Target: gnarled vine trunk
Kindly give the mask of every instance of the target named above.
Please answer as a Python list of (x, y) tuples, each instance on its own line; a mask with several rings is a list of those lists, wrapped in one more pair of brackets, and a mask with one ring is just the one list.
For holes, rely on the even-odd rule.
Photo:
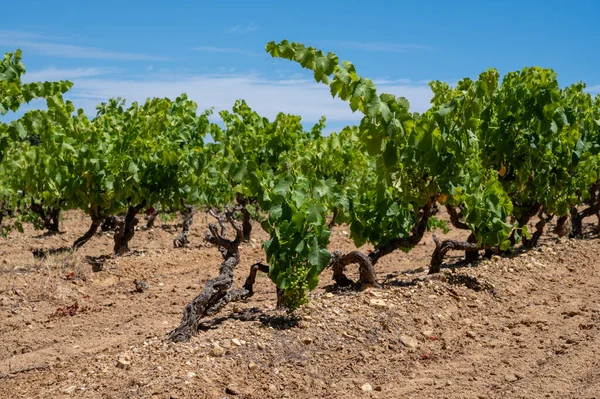
[(251, 216), (249, 212), (246, 208), (245, 206), (241, 208), (242, 217), (243, 217), (242, 223), (243, 239), (245, 242), (249, 242), (251, 238), (252, 227), (251, 220)]
[(427, 228), (428, 221), (431, 215), (435, 201), (432, 197), (428, 203), (419, 210), (415, 224), (409, 237), (391, 239), (386, 243), (377, 247), (367, 255), (365, 255), (358, 251), (354, 251), (344, 254), (336, 251), (329, 266), (333, 269), (333, 278), (337, 285), (345, 286), (354, 284), (344, 273), (345, 267), (350, 264), (358, 264), (360, 275), (359, 288), (363, 289), (372, 286), (378, 287), (381, 286), (377, 283), (374, 266), (380, 258), (391, 253), (397, 249), (402, 248), (411, 248), (419, 244)]
[(135, 227), (139, 221), (136, 216), (142, 208), (147, 204), (144, 200), (142, 203), (135, 206), (130, 206), (125, 217), (117, 217), (115, 233), (114, 234), (114, 251), (115, 255), (121, 255), (129, 251), (129, 247), (128, 244), (133, 237), (135, 232)]
[[(240, 260), (239, 246), (243, 238), (243, 232), (233, 219), (233, 212), (227, 208), (224, 215), (218, 216), (211, 214), (216, 217), (222, 227), (220, 233), (216, 224), (210, 224), (205, 236), (205, 240), (218, 247), (224, 259), (221, 265), (219, 275), (208, 281), (198, 296), (185, 306), (182, 320), (179, 326), (169, 334), (170, 341), (179, 342), (187, 341), (197, 332), (201, 319), (216, 313), (230, 302), (242, 300), (254, 295), (253, 287), (258, 270), (267, 274), (269, 267), (261, 263), (252, 264), (249, 277), (241, 289), (231, 290), (233, 279), (234, 271)], [(236, 235), (233, 240), (225, 239), (225, 222), (229, 223), (235, 231)]]
[(95, 234), (103, 221), (103, 217), (96, 214), (92, 216), (92, 222), (87, 232), (82, 236), (75, 240), (75, 241), (71, 247), (75, 250), (79, 248), (89, 241)]
[(433, 254), (431, 259), (430, 264), (429, 274), (439, 273), (444, 258), (446, 254), (449, 250), (463, 250), (467, 253), (477, 253), (478, 249), (476, 243), (466, 241), (450, 240), (452, 239), (444, 240), (443, 242), (438, 239), (436, 235), (433, 235), (433, 239), (435, 243), (436, 247)]
[(247, 198), (240, 194), (236, 195), (236, 203), (237, 201), (239, 211), (242, 213), (242, 227), (243, 239), (245, 242), (249, 242), (251, 238), (252, 227), (251, 220), (251, 215), (247, 208), (248, 205), (253, 203), (256, 207), (256, 201), (249, 198)]
[(194, 212), (194, 207), (191, 205), (183, 204), (184, 208), (186, 208), (182, 211), (183, 219), (183, 225), (181, 233), (173, 240), (174, 248), (181, 248), (185, 246), (185, 245), (189, 243), (189, 233), (191, 224), (192, 224)]
[(461, 213), (457, 212), (456, 208), (450, 204), (446, 204), (445, 206), (448, 213), (450, 217), (450, 221), (453, 226), (458, 229), (465, 230), (469, 230), (469, 226), (464, 222), (462, 221), (463, 217), (462, 212)]
[(150, 229), (153, 228), (157, 217), (162, 213), (161, 210), (153, 209), (151, 209), (153, 210), (149, 213), (146, 224), (146, 229)]

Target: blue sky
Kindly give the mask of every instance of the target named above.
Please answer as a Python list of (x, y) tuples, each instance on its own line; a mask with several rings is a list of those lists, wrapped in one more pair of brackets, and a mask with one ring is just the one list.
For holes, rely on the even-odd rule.
[(227, 109), (238, 98), (243, 98), (261, 114), (272, 118), (278, 111), (300, 114), (308, 125), (327, 115), (329, 131), (360, 120), (341, 100), (331, 98), (326, 87), (313, 83), (311, 75), (293, 63), (271, 59), (263, 50), (269, 40), (287, 39), (319, 47), (355, 64), (359, 73), (376, 81), (380, 90), (408, 97), (415, 112), (427, 109), (431, 93), (426, 83), (433, 79), (455, 82), (462, 77), (474, 77), (487, 68), (496, 67), (501, 74), (527, 66), (537, 65), (555, 69), (563, 86), (581, 80), (588, 84), (590, 92), (600, 92), (600, 54), (598, 50), (600, 1), (427, 1), (415, 2), (389, 1), (223, 1), (219, 2), (191, 1), (174, 2), (125, 0), (117, 1), (37, 1), (19, 0), (5, 4), (0, 19), (0, 48), (3, 52), (23, 48), (28, 81), (70, 79), (76, 84), (68, 97), (92, 116), (97, 103), (116, 96), (141, 101), (150, 96), (173, 97), (185, 92), (203, 108)]

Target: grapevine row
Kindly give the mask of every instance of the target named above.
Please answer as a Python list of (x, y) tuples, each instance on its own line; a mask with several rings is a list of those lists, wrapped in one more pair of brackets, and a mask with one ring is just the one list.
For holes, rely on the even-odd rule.
[[(208, 211), (216, 219), (204, 238), (222, 251), (222, 270), (186, 308), (181, 326), (170, 335), (175, 340), (185, 340), (194, 333), (200, 320), (233, 301), (250, 297), (256, 272), (266, 272), (277, 287), (278, 305), (292, 310), (306, 303), (323, 270), (330, 267), (337, 285), (380, 286), (375, 274), (377, 261), (396, 250), (409, 251), (421, 242), (427, 230), (449, 228), (436, 215), (440, 207), (446, 207), (452, 227), (470, 231), (467, 241), (437, 240), (429, 272), (438, 272), (448, 250), (464, 250), (467, 261), (475, 261), (483, 249), (487, 255), (504, 253), (519, 243), (533, 248), (551, 220), (557, 218), (556, 234), (582, 236), (582, 218), (600, 214), (600, 97), (592, 98), (581, 83), (560, 89), (554, 71), (532, 67), (508, 74), (501, 80), (497, 70), (484, 71), (477, 80), (463, 79), (454, 87), (438, 81), (430, 83), (433, 94), (430, 109), (420, 115), (410, 111), (407, 99), (378, 91), (372, 80), (359, 76), (353, 64), (314, 48), (284, 41), (266, 46), (270, 56), (291, 60), (314, 72), (315, 81), (328, 85), (333, 96), (347, 102), (352, 110), (364, 114), (361, 123), (324, 137), (325, 119), (306, 132), (298, 116), (279, 113), (272, 121), (259, 115), (240, 99), (230, 111), (219, 112), (222, 126), (209, 121), (210, 111), (198, 113), (196, 104), (184, 94), (175, 99), (153, 98), (127, 106), (121, 98), (98, 104), (96, 117), (90, 118), (62, 97), (73, 85), (68, 82), (22, 84), (21, 52), (7, 53), (0, 65), (0, 110), (4, 115), (35, 98), (46, 99), (47, 110), (30, 110), (11, 123), (0, 123), (0, 215), (13, 216), (0, 225), (4, 233), (28, 220), (51, 230), (58, 230), (59, 212), (72, 209), (83, 210), (92, 220), (88, 231), (71, 245), (78, 250), (101, 228), (114, 229), (114, 254), (126, 253), (142, 212), (150, 214), (183, 212), (185, 229), (173, 242), (176, 247), (186, 245), (194, 208)], [(263, 244), (268, 264), (255, 264), (243, 289), (232, 290), (234, 269), (240, 261), (239, 245), (250, 238), (253, 218), (270, 236)], [(346, 223), (357, 248), (368, 242), (374, 249), (368, 253), (328, 251), (332, 225)], [(359, 264), (360, 279), (356, 284), (345, 275), (346, 266)], [(526, 227), (535, 216), (538, 221), (532, 233)], [(236, 237), (226, 238), (230, 227)]]

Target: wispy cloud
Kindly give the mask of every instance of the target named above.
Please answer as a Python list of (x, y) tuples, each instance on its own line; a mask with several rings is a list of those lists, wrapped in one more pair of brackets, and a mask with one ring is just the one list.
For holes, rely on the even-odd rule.
[[(279, 112), (300, 115), (305, 123), (310, 124), (318, 121), (321, 116), (326, 116), (328, 121), (328, 132), (350, 124), (357, 124), (363, 116), (359, 113), (352, 113), (347, 103), (332, 97), (327, 86), (315, 83), (310, 73), (282, 75), (277, 79), (271, 79), (258, 72), (250, 72), (240, 73), (233, 70), (224, 69), (215, 74), (203, 74), (174, 70), (148, 71), (145, 65), (128, 73), (122, 70), (92, 67), (64, 69), (52, 67), (26, 73), (27, 81), (68, 79), (74, 82), (74, 88), (66, 94), (67, 98), (73, 101), (77, 108), (81, 108), (90, 116), (95, 116), (98, 103), (114, 97), (123, 97), (129, 102), (137, 101), (142, 102), (151, 97), (165, 97), (174, 98), (185, 92), (190, 98), (198, 103), (199, 109), (230, 110), (237, 99), (244, 99), (260, 114), (273, 119)], [(405, 80), (379, 80), (378, 91), (390, 93), (408, 98), (413, 111), (422, 112), (429, 108), (429, 104), (432, 94), (428, 86)], [(32, 107), (43, 107), (43, 104), (34, 103)]]
[(244, 49), (236, 48), (228, 48), (209, 46), (198, 46), (193, 48), (193, 50), (207, 52), (221, 53), (234, 54), (239, 54), (243, 55), (254, 56), (259, 55), (253, 52)]
[(0, 46), (7, 47), (17, 47), (27, 51), (53, 57), (79, 59), (92, 59), (107, 60), (130, 61), (161, 61), (168, 60), (168, 57), (157, 56), (137, 53), (113, 51), (98, 48), (79, 45), (58, 43), (51, 39), (44, 36), (31, 33), (16, 31), (0, 31)]
[(327, 41), (326, 44), (340, 48), (344, 48), (368, 51), (383, 52), (388, 52), (403, 53), (415, 50), (433, 50), (434, 48), (430, 46), (418, 44), (395, 43), (389, 42), (372, 42), (350, 41)]
[[(373, 79), (373, 83), (377, 85), (390, 85), (399, 84), (408, 85), (415, 84), (414, 80), (408, 79), (398, 79), (384, 78), (381, 78), (377, 79)], [(417, 82), (420, 83), (424, 83), (422, 82)]]
[(252, 22), (248, 23), (250, 24), (244, 25), (238, 24), (226, 30), (227, 33), (238, 33), (242, 34), (245, 33), (249, 33), (257, 30), (258, 29), (258, 25), (257, 25)]
[[(231, 109), (236, 99), (244, 99), (260, 114), (270, 118), (274, 117), (280, 112), (290, 113), (300, 115), (305, 122), (315, 122), (324, 114), (332, 124), (340, 125), (358, 123), (362, 116), (358, 113), (352, 113), (347, 103), (331, 97), (327, 86), (314, 83), (308, 75), (303, 78), (294, 78), (274, 80), (267, 79), (258, 74), (224, 74), (210, 75), (161, 73), (153, 74), (144, 79), (135, 78), (103, 77), (74, 79), (75, 85), (68, 97), (73, 100), (76, 106), (83, 108), (90, 115), (95, 115), (95, 106), (100, 102), (112, 97), (122, 97), (130, 101), (144, 101), (149, 97), (165, 97), (174, 98), (184, 93), (197, 102), (200, 109), (214, 108), (218, 110)], [(379, 91), (404, 96), (411, 102), (411, 110), (422, 112), (429, 108), (429, 102), (432, 96), (429, 86), (413, 84), (389, 83), (378, 87)]]
[(54, 67), (50, 67), (41, 70), (25, 72), (24, 82), (47, 81), (68, 80), (105, 75), (119, 71), (117, 69), (107, 68), (88, 67), (86, 68), (58, 69)]
[(595, 85), (589, 86), (585, 89), (590, 93), (595, 94), (600, 94), (600, 84), (599, 85)]

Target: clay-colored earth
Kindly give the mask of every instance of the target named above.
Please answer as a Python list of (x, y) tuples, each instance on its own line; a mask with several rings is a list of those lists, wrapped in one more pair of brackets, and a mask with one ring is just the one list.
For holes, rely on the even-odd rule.
[[(216, 316), (223, 321), (184, 344), (169, 344), (165, 335), (179, 324), (184, 305), (196, 295), (207, 280), (217, 274), (221, 258), (217, 249), (201, 241), (208, 221), (202, 213), (196, 216), (189, 248), (172, 249), (173, 229), (138, 230), (131, 244), (132, 252), (126, 256), (102, 258), (112, 252), (112, 238), (108, 235), (97, 236), (76, 253), (51, 256), (43, 261), (32, 258), (31, 249), (64, 247), (87, 229), (87, 219), (78, 213), (69, 213), (62, 221), (62, 234), (47, 237), (32, 229), (0, 241), (0, 398), (236, 398), (600, 398), (600, 239), (590, 236), (579, 241), (546, 235), (537, 250), (515, 253), (513, 257), (479, 261), (475, 266), (446, 267), (438, 277), (426, 279), (426, 270), (433, 247), (431, 232), (410, 255), (398, 251), (377, 263), (378, 278), (386, 281), (382, 290), (331, 292), (331, 272), (326, 270), (309, 306), (298, 311), (298, 324), (274, 310), (275, 288), (265, 276), (258, 279), (254, 298), (228, 306)], [(242, 261), (236, 272), (236, 285), (241, 286), (252, 263), (265, 258), (260, 245), (266, 236), (256, 224), (253, 242), (242, 246)], [(335, 227), (330, 249), (354, 250), (345, 227)], [(237, 315), (256, 307), (254, 321), (241, 321)], [(146, 280), (150, 287), (142, 293), (135, 292), (134, 280)], [(447, 262), (459, 261), (461, 254), (455, 253)], [(455, 230), (449, 236), (461, 236)]]

